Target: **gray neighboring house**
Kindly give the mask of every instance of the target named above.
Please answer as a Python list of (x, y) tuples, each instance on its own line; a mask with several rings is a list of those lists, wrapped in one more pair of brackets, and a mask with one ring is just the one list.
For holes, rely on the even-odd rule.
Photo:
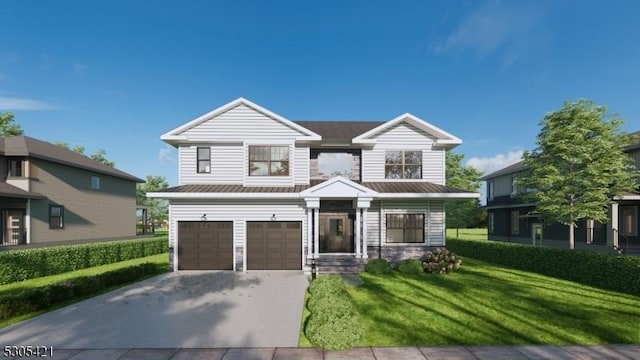
[(136, 236), (136, 184), (144, 181), (136, 177), (64, 148), (26, 136), (0, 138), (0, 246), (56, 244), (103, 240)]
[(430, 248), (445, 246), (445, 202), (450, 199), (477, 198), (479, 194), (446, 187), (445, 181), (445, 151), (460, 144), (460, 139), (410, 114), (404, 114), (386, 122), (312, 121), (291, 121), (248, 100), (240, 98), (164, 134), (161, 138), (179, 150), (179, 186), (146, 195), (170, 200), (170, 244), (175, 250), (173, 260), (174, 270), (309, 270), (312, 264), (318, 264), (320, 269), (347, 264), (361, 266), (370, 258), (382, 257), (394, 261), (403, 258), (418, 257)]

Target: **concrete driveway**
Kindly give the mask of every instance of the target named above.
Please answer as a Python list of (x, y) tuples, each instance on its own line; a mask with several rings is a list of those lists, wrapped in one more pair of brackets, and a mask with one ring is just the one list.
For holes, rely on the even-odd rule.
[(221, 271), (191, 272), (184, 271), (164, 274), (57, 310), (0, 330), (0, 345), (43, 345), (69, 349), (144, 348), (203, 348), (226, 347), (297, 347), (305, 289), (308, 284), (307, 276), (300, 272), (278, 271), (250, 272), (246, 273)]

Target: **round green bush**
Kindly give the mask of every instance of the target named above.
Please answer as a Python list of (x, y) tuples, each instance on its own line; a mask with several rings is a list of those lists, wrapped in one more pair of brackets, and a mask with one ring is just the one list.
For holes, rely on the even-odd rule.
[(322, 296), (321, 294), (314, 295), (307, 301), (307, 309), (314, 314), (330, 314), (338, 316), (342, 316), (354, 313), (356, 312), (351, 299), (345, 291), (341, 293), (330, 294)]
[(391, 273), (392, 269), (391, 265), (387, 260), (383, 259), (370, 259), (365, 267), (365, 271), (369, 273), (376, 274), (386, 274)]
[(325, 316), (316, 314), (312, 314), (307, 324), (305, 333), (308, 339), (314, 344), (329, 350), (339, 350), (351, 348), (358, 345), (364, 336), (364, 327), (360, 317), (355, 313), (347, 316)]
[(419, 274), (424, 272), (424, 267), (423, 269), (422, 261), (415, 259), (406, 259), (399, 262), (398, 271), (402, 273), (409, 274)]

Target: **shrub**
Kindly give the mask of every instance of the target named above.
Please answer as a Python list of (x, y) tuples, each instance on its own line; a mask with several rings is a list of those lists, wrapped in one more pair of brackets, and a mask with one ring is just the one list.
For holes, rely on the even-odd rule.
[(447, 239), (447, 246), (461, 255), (498, 265), (531, 272), (576, 282), (582, 284), (639, 296), (640, 292), (640, 257), (628, 256), (620, 256), (583, 250), (572, 250), (488, 241), (473, 241), (454, 239)]
[(165, 271), (153, 263), (145, 263), (138, 265), (132, 266), (111, 271), (94, 276), (80, 277), (54, 284), (42, 287), (26, 289), (0, 294), (0, 320), (49, 308), (53, 304), (65, 302), (74, 298), (89, 295), (96, 294), (111, 286), (123, 284), (138, 280), (146, 276), (158, 274)]
[(419, 274), (424, 272), (425, 271), (423, 267), (422, 263), (420, 260), (412, 259), (407, 259), (400, 261), (400, 262), (398, 266), (398, 271), (402, 273), (411, 274)]
[(324, 294), (342, 291), (345, 291), (345, 284), (339, 276), (335, 275), (323, 275), (315, 279), (311, 284), (309, 288), (309, 292), (314, 295), (319, 294)]
[(434, 274), (448, 274), (460, 268), (462, 261), (455, 253), (443, 248), (439, 248), (432, 251), (427, 252), (422, 259), (422, 266), (426, 272)]
[(391, 264), (386, 260), (384, 259), (370, 259), (365, 267), (365, 271), (374, 274), (387, 274), (391, 272), (392, 270)]
[(307, 324), (305, 335), (315, 345), (331, 350), (339, 350), (351, 348), (359, 344), (364, 335), (364, 329), (361, 318), (356, 314), (338, 317), (336, 316), (328, 317), (318, 314), (312, 314)]
[(344, 316), (356, 312), (351, 299), (345, 290), (340, 290), (340, 292), (326, 294), (322, 295), (318, 294), (310, 297), (307, 303), (307, 308), (313, 313), (334, 316)]
[(133, 259), (146, 256), (168, 252), (168, 243), (167, 236), (150, 239), (116, 241), (68, 246), (60, 246), (19, 250), (9, 250), (0, 252), (0, 268), (4, 271), (0, 273), (0, 285), (51, 275)]

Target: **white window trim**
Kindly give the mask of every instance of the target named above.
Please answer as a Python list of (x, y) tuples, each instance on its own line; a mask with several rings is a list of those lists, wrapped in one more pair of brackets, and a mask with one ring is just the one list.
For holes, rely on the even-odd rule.
[[(387, 182), (388, 181), (409, 182), (424, 181), (424, 172), (425, 156), (423, 149), (419, 149), (403, 148), (397, 149), (389, 148), (383, 150), (384, 154), (383, 159), (383, 181)], [(415, 179), (407, 178), (394, 179), (386, 177), (386, 167), (387, 165), (386, 160), (386, 156), (387, 152), (402, 152), (403, 164), (403, 171), (404, 169), (404, 152), (421, 152), (420, 173), (420, 178)], [(363, 166), (364, 160), (362, 160), (361, 167)], [(414, 165), (413, 163), (409, 165)]]
[[(264, 140), (260, 141), (243, 141), (243, 150), (244, 154), (243, 159), (243, 186), (251, 186), (247, 184), (247, 179), (281, 179), (290, 180), (291, 186), (294, 186), (295, 163), (294, 159), (295, 155), (295, 143), (290, 141), (278, 140)], [(249, 146), (289, 146), (289, 176), (249, 176)]]

